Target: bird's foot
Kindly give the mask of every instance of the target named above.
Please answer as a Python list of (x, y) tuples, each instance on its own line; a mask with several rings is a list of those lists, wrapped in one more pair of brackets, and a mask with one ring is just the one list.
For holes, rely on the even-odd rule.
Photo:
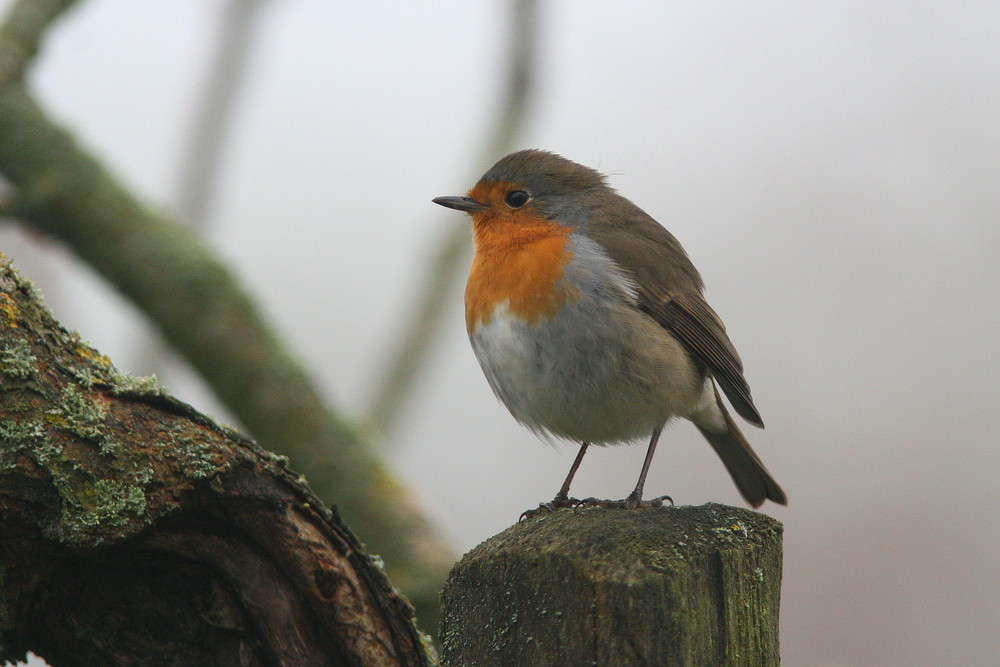
[(561, 508), (570, 508), (579, 506), (582, 501), (562, 494), (558, 494), (552, 501), (540, 503), (537, 508), (524, 511), (519, 518), (519, 522), (525, 519), (529, 519), (539, 515), (544, 512), (551, 512)]
[(672, 497), (665, 495), (652, 499), (642, 500), (639, 496), (631, 495), (624, 499), (618, 500), (600, 499), (592, 497), (581, 500), (578, 505), (582, 507), (600, 507), (630, 509), (641, 508), (662, 507), (667, 500), (672, 507), (674, 504)]

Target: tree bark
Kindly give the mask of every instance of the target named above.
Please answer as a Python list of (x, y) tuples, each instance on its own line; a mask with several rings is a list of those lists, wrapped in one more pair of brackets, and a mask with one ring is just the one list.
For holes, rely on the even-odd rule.
[(626, 510), (598, 508), (560, 511), (523, 521), (473, 549), (454, 568), (445, 587), (441, 639), (443, 665), (619, 665), (745, 665), (758, 667), (778, 664), (778, 621), (781, 569), (781, 524), (767, 516), (741, 508), (710, 504), (704, 506)]
[(108, 360), (57, 323), (32, 288), (0, 254), (0, 660), (18, 659), (29, 649), (55, 665), (428, 665), (424, 641), (414, 624), (413, 611), (334, 510), (328, 510), (284, 460), (159, 390), (152, 378), (132, 378), (114, 368)]

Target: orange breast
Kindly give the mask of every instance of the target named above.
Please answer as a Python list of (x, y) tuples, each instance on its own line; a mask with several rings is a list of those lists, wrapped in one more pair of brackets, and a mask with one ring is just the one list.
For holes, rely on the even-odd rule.
[(562, 281), (564, 270), (573, 255), (567, 248), (569, 229), (548, 220), (519, 211), (488, 210), (473, 215), (474, 255), (465, 295), (467, 328), (471, 332), (489, 321), (497, 306), (507, 301), (511, 313), (531, 324), (558, 311), (563, 304), (579, 297), (579, 289)]

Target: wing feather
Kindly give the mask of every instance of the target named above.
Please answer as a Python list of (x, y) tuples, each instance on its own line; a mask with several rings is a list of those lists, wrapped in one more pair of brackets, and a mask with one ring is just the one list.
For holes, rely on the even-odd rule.
[(630, 202), (616, 196), (617, 215), (606, 218), (624, 220), (622, 226), (592, 227), (586, 231), (607, 250), (610, 256), (634, 281), (637, 287), (638, 307), (678, 338), (693, 357), (704, 363), (715, 378), (738, 414), (755, 425), (764, 426), (761, 417), (753, 402), (749, 386), (743, 374), (743, 365), (719, 317), (702, 296), (703, 284), (700, 276), (675, 237), (647, 214)]

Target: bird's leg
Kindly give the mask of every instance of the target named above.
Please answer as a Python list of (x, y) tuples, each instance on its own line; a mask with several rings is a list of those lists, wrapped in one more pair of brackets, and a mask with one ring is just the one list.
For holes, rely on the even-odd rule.
[(624, 500), (605, 500), (594, 498), (588, 498), (578, 503), (588, 507), (594, 506), (630, 508), (645, 507), (661, 507), (664, 500), (669, 500), (672, 506), (673, 500), (666, 495), (643, 502), (642, 497), (645, 480), (663, 427), (661, 427), (654, 429), (645, 457), (638, 481), (633, 491)]
[(578, 501), (569, 497), (569, 492), (570, 486), (575, 475), (589, 446), (588, 442), (582, 442), (578, 453), (561, 488), (551, 503), (554, 507), (562, 507), (576, 505)]
[(562, 486), (552, 501), (540, 503), (538, 508), (524, 511), (521, 515), (519, 520), (532, 517), (542, 511), (551, 511), (558, 508), (577, 506), (581, 502), (574, 498), (569, 498), (569, 492), (570, 486), (575, 475), (589, 446), (589, 443), (583, 442), (579, 451)]
[(634, 489), (625, 500), (625, 507), (638, 507), (642, 502), (642, 497), (645, 481), (662, 429), (657, 427), (653, 432), (645, 457), (643, 465), (636, 485)]

